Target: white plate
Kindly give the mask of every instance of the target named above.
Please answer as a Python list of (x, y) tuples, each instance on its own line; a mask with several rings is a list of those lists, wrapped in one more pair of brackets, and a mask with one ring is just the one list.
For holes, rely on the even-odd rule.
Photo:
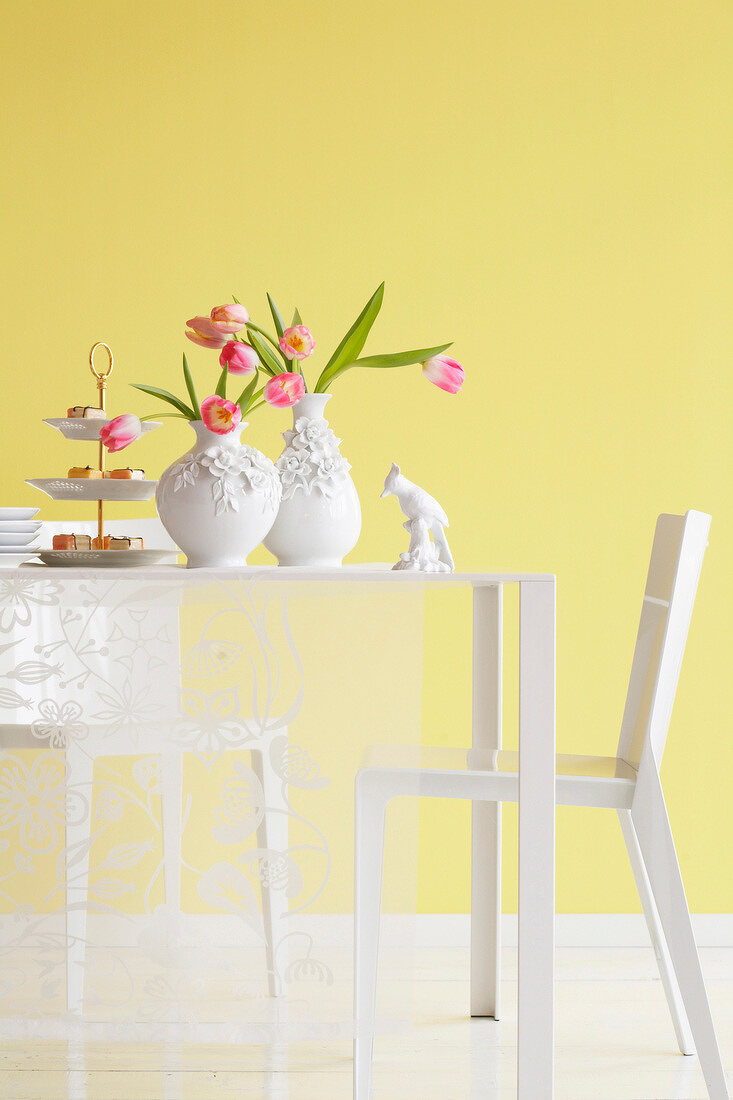
[(0, 535), (7, 533), (27, 533), (31, 535), (36, 533), (43, 527), (43, 521), (6, 521), (0, 520)]
[[(44, 422), (59, 431), (68, 439), (86, 440), (93, 441), (99, 439), (100, 429), (111, 421), (106, 419), (62, 418), (47, 418)], [(161, 426), (161, 422), (143, 421), (141, 425), (143, 434)]]
[(28, 546), (34, 542), (38, 536), (38, 532), (32, 532), (28, 533), (0, 531), (0, 548), (21, 547)]
[(170, 556), (171, 551), (150, 549), (134, 550), (121, 550), (41, 550), (36, 555), (45, 564), (51, 566), (66, 566), (131, 567), (156, 564)]
[(133, 501), (148, 501), (154, 494), (157, 482), (152, 480), (65, 478), (43, 478), (39, 479), (28, 479), (26, 483), (40, 490), (55, 500), (76, 500), (93, 501), (100, 500)]
[(15, 568), (25, 562), (34, 560), (38, 556), (37, 552), (30, 552), (26, 551), (22, 553), (0, 554), (0, 570)]
[(2, 507), (0, 510), (0, 521), (9, 520), (30, 520), (38, 514), (40, 508), (26, 508)]

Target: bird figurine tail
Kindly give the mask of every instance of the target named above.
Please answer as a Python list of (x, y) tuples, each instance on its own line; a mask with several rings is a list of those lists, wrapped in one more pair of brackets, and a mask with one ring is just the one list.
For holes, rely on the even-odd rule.
[(436, 520), (431, 526), (431, 531), (434, 543), (438, 551), (438, 559), (446, 565), (452, 573), (454, 569), (454, 561), (444, 532), (444, 528), (442, 524)]

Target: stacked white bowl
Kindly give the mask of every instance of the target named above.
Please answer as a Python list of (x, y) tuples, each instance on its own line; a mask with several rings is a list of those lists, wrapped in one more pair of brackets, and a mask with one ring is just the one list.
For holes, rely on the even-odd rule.
[(24, 508), (2, 507), (0, 511), (0, 568), (12, 568), (33, 557), (39, 546), (42, 521), (36, 519), (39, 508)]

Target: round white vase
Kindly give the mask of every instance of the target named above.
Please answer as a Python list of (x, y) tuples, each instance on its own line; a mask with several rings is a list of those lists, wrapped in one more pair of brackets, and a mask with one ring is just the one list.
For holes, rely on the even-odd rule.
[(201, 420), (190, 423), (196, 434), (196, 440), (190, 450), (168, 468), (160, 477), (156, 493), (156, 505), (162, 524), (187, 557), (187, 567), (242, 566), (251, 551), (260, 544), (270, 529), (277, 514), (281, 491), (279, 478), (273, 462), (258, 450), (240, 441), (241, 432), (248, 426), (244, 422), (235, 430), (225, 434), (212, 433)]
[(340, 566), (345, 555), (356, 545), (361, 529), (361, 511), (357, 492), (349, 473), (350, 465), (339, 450), (340, 441), (335, 435), (324, 416), (324, 408), (331, 395), (308, 392), (293, 408), (293, 428), (283, 433), (286, 446), (276, 463), (282, 486), (282, 499), (276, 520), (264, 541), (266, 548), (276, 556), (280, 566)]

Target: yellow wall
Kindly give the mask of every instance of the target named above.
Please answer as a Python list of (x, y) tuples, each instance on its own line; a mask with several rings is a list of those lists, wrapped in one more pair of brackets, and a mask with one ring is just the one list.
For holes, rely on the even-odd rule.
[[(237, 295), (261, 318), (267, 288), (290, 310), (296, 302), (323, 349), (331, 347), (381, 278), (388, 291), (371, 350), (389, 350), (452, 339), (469, 376), (463, 395), (451, 399), (421, 380), (418, 369), (346, 376), (330, 408), (363, 497), (364, 531), (354, 560), (390, 559), (403, 541), (394, 504), (376, 500), (385, 469), (394, 457), (446, 505), (458, 564), (556, 571), (559, 579), (559, 745), (564, 751), (614, 751), (647, 552), (656, 512), (696, 507), (713, 513), (712, 536), (663, 774), (692, 906), (700, 911), (733, 910), (733, 882), (719, 862), (730, 840), (731, 708), (731, 321), (733, 10), (724, 0), (581, 0), (306, 2), (43, 1), (5, 6), (1, 47), (4, 255), (2, 503), (38, 503), (23, 477), (57, 474), (72, 461), (68, 447), (39, 421), (91, 396), (84, 358), (93, 340), (107, 339), (118, 357), (111, 411), (154, 411), (122, 383), (141, 380), (178, 388), (183, 319)], [(558, 907), (569, 910), (631, 910), (636, 904), (613, 816), (560, 812)], [(467, 685), (466, 608), (437, 601), (428, 611), (443, 643), (429, 643), (425, 734), (448, 741), (465, 737), (468, 709), (453, 707), (450, 689)], [(437, 855), (421, 869), (420, 901), (424, 909), (466, 908), (465, 807), (430, 807), (422, 817)], [(138, 446), (135, 457), (154, 475), (185, 448), (187, 427), (170, 422)], [(288, 413), (259, 412), (249, 437), (274, 457)], [(213, 353), (187, 346), (198, 377), (215, 377)]]

